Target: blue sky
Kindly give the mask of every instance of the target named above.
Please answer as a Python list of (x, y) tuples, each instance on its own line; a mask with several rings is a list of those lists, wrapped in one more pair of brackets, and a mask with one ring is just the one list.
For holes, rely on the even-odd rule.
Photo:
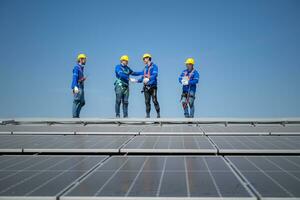
[[(120, 56), (127, 53), (130, 57), (130, 67), (134, 70), (141, 70), (143, 66), (141, 56), (146, 52), (152, 53), (154, 62), (159, 66), (159, 85), (158, 95), (163, 117), (179, 117), (183, 115), (180, 103), (181, 87), (178, 82), (178, 76), (184, 68), (184, 60), (188, 57), (195, 57), (196, 67), (200, 74), (200, 82), (198, 86), (195, 117), (300, 117), (300, 109), (300, 0), (230, 0), (226, 1), (216, 0), (154, 0), (150, 1), (130, 0), (126, 1), (110, 0), (89, 0), (85, 1), (73, 0), (0, 0), (0, 53), (1, 57), (0, 74), (1, 95), (0, 100), (0, 117), (71, 117), (72, 97), (70, 87), (73, 66), (78, 53), (86, 53), (88, 57), (86, 72), (88, 79), (86, 83), (86, 105), (82, 111), (82, 117), (113, 117), (115, 96), (113, 88), (114, 76), (114, 67), (118, 62)], [(140, 92), (142, 85), (132, 83), (130, 96), (129, 113), (130, 117), (145, 117), (144, 97)]]

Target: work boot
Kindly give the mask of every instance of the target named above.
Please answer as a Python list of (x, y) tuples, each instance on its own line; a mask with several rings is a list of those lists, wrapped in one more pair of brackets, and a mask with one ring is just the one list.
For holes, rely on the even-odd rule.
[(157, 118), (160, 118), (160, 113), (157, 113)]

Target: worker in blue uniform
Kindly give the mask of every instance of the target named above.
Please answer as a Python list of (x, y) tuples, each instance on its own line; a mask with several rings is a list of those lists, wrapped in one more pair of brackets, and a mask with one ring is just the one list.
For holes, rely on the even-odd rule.
[(84, 68), (86, 63), (87, 57), (85, 54), (79, 54), (77, 57), (77, 64), (74, 66), (73, 71), (73, 75), (71, 88), (73, 93), (73, 101), (72, 114), (73, 118), (78, 118), (80, 117), (80, 113), (82, 108), (85, 104), (84, 91), (84, 83), (86, 79), (86, 77), (84, 77)]
[(184, 112), (184, 116), (187, 118), (193, 118), (194, 116), (195, 108), (194, 103), (196, 91), (196, 85), (198, 84), (199, 80), (199, 74), (195, 68), (194, 67), (195, 62), (193, 58), (188, 58), (185, 63), (186, 65), (186, 69), (180, 74), (179, 79), (179, 83), (182, 84), (182, 91), (181, 100)]
[(129, 77), (131, 76), (129, 75), (135, 76), (142, 75), (142, 72), (135, 72), (129, 67), (128, 66), (129, 58), (127, 55), (123, 55), (120, 59), (120, 64), (116, 65), (115, 70), (116, 80), (114, 84), (115, 86), (116, 99), (115, 104), (115, 108), (116, 118), (120, 118), (120, 107), (122, 102), (123, 112), (123, 117), (126, 118), (128, 117), (128, 107), (129, 101), (128, 103), (129, 95), (129, 81), (133, 82), (137, 82), (137, 80)]
[(152, 62), (152, 56), (147, 53), (143, 55), (143, 61), (145, 65), (143, 72), (143, 76), (137, 81), (144, 84), (142, 92), (144, 93), (146, 109), (146, 118), (150, 118), (151, 104), (150, 105), (151, 98), (157, 113), (157, 118), (160, 118), (160, 108), (159, 103), (157, 97), (157, 84), (158, 70), (158, 66)]

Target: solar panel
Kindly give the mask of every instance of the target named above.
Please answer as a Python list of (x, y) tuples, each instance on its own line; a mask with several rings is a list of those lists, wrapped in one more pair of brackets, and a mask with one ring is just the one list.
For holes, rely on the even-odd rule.
[(137, 133), (141, 131), (143, 128), (143, 126), (130, 125), (104, 124), (97, 125), (95, 124), (90, 124), (86, 125), (82, 124), (59, 124), (51, 125), (43, 124), (45, 125), (38, 124), (34, 125), (28, 124), (30, 125), (0, 125), (0, 132), (5, 132), (24, 133), (29, 132), (34, 134), (45, 133), (49, 132), (49, 133), (53, 132), (70, 133), (74, 134), (74, 132), (97, 132), (102, 133), (109, 132), (107, 133), (114, 132), (133, 132)]
[(110, 196), (114, 199), (121, 199), (125, 198), (130, 199), (150, 199), (154, 198), (163, 199), (177, 197), (174, 199), (185, 199), (190, 197), (197, 199), (220, 199), (224, 198), (237, 199), (256, 199), (227, 165), (221, 157), (197, 156), (152, 156), (148, 157), (144, 156), (114, 156), (94, 171), (72, 188), (64, 195), (59, 198), (63, 200), (80, 199), (109, 199)]
[(154, 125), (147, 125), (149, 126), (144, 126), (144, 127), (141, 132), (141, 134), (154, 133), (175, 133), (197, 133), (195, 134), (203, 133), (199, 126), (191, 125)]
[(21, 156), (0, 156), (0, 199), (14, 199), (18, 198), (23, 199), (51, 199), (56, 200), (57, 196), (89, 171), (100, 164), (106, 157), (104, 156), (31, 156)]
[(209, 132), (253, 132), (260, 133), (279, 132), (288, 132), (297, 130), (297, 128), (291, 128), (285, 127), (281, 125), (274, 126), (272, 125), (256, 125), (254, 126), (250, 124), (228, 124), (228, 126), (226, 126), (223, 124), (216, 124), (204, 125), (205, 124), (201, 125), (200, 126), (204, 132), (208, 133)]
[(130, 125), (102, 125), (104, 124), (98, 125), (90, 124), (80, 128), (82, 129), (78, 130), (78, 132), (123, 132), (133, 132), (137, 133), (141, 131), (143, 127), (144, 126)]
[(130, 136), (123, 136), (93, 135), (65, 135), (67, 136), (59, 135), (0, 135), (0, 151), (3, 152), (12, 152), (10, 151), (19, 152), (23, 150), (25, 152), (91, 152), (114, 153), (119, 152), (119, 148), (128, 140), (132, 137)]
[(18, 137), (20, 138), (11, 139), (13, 138), (12, 135), (0, 135), (0, 152), (22, 152), (22, 142), (24, 142), (25, 141), (21, 139), (23, 138)]
[(220, 153), (229, 153), (227, 154), (234, 153), (261, 153), (259, 154), (268, 153), (296, 153), (294, 154), (300, 153), (300, 136), (209, 136), (216, 145)]
[[(300, 199), (299, 193), (300, 167), (300, 119), (265, 119), (261, 120), (253, 119), (142, 119), (74, 119), (25, 119), (7, 121), (0, 125), (0, 151), (2, 155), (14, 153), (21, 154), (17, 156), (0, 156), (0, 199), (75, 199), (79, 200), (104, 199), (148, 200), (152, 199), (163, 200), (172, 200), (195, 199), (199, 200), (226, 199)], [(109, 156), (87, 156), (95, 153), (111, 155)], [(41, 154), (48, 154), (44, 156), (39, 155), (29, 156), (24, 154)], [(279, 154), (283, 156), (270, 156), (270, 154)], [(76, 154), (85, 154), (85, 156), (76, 156)], [(233, 156), (238, 154), (243, 156)], [(62, 156), (53, 156), (58, 154)]]
[(217, 151), (210, 142), (205, 136), (136, 136), (127, 144), (122, 148), (121, 147), (121, 152), (130, 153), (217, 153)]
[(262, 200), (267, 199), (300, 199), (300, 156), (280, 156), (249, 156), (239, 157), (231, 156), (227, 157), (250, 184), (249, 184), (256, 192)]
[(299, 133), (300, 129), (300, 125), (298, 124), (287, 124), (284, 126), (280, 123), (278, 124), (257, 124), (253, 125), (249, 124), (228, 124), (226, 127), (225, 124), (201, 124), (200, 126), (203, 131), (207, 133), (212, 132), (239, 132), (248, 133), (252, 132), (261, 133), (267, 133), (274, 132), (272, 133), (280, 132)]
[(38, 124), (34, 125), (30, 124), (31, 125), (0, 125), (0, 131), (19, 132), (30, 132), (34, 133), (43, 132), (73, 132), (74, 135), (74, 131), (78, 129), (79, 127), (83, 127), (83, 125), (62, 125), (58, 126), (52, 125), (51, 126), (46, 124), (47, 125), (42, 125)]
[(295, 135), (299, 135), (300, 137), (300, 132), (271, 132), (271, 135), (285, 135), (283, 136), (292, 135), (290, 136)]

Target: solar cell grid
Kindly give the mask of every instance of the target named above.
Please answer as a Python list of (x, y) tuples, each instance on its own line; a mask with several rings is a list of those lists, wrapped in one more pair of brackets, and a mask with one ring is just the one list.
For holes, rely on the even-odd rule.
[(162, 156), (151, 156), (153, 157), (137, 156), (132, 157), (129, 156), (125, 157), (113, 157), (88, 176), (77, 185), (64, 195), (61, 199), (70, 199), (83, 198), (87, 199), (91, 197), (95, 198), (104, 199), (108, 197), (114, 197), (118, 199), (133, 197), (148, 197), (153, 198), (180, 197), (182, 198), (193, 197), (217, 199), (222, 199), (222, 197), (229, 197), (237, 199), (255, 199), (239, 180), (224, 161), (221, 157), (208, 157), (178, 156), (174, 157)]
[(234, 165), (240, 173), (244, 176), (254, 189), (259, 195), (261, 199), (268, 199), (272, 198), (283, 199), (300, 199), (300, 192), (299, 188), (300, 184), (300, 156), (294, 156), (291, 157), (287, 156), (258, 156), (246, 156), (240, 157), (230, 156), (229, 159)]
[(0, 198), (2, 199), (17, 198), (30, 199), (34, 197), (41, 199), (45, 198), (48, 199), (56, 199), (57, 195), (92, 168), (100, 163), (106, 156), (84, 156), (86, 157), (78, 156), (0, 156)]

